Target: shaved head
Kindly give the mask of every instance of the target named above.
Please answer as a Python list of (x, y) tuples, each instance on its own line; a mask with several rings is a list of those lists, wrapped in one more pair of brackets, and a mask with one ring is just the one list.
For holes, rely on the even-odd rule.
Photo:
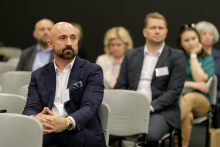
[(38, 21), (35, 25), (35, 31), (37, 29), (42, 25), (46, 24), (47, 23), (53, 26), (54, 25), (53, 21), (50, 20), (45, 18), (46, 19), (42, 19)]
[(56, 61), (56, 58), (61, 58), (66, 60), (70, 60), (74, 58), (77, 55), (78, 51), (78, 45), (79, 37), (77, 29), (72, 25), (70, 23), (64, 22), (58, 22), (60, 23), (56, 23), (52, 28), (49, 36), (49, 40), (47, 42), (49, 47), (53, 50), (55, 59)]
[(74, 30), (74, 32), (76, 32), (76, 28), (72, 25), (70, 23), (64, 22), (58, 22), (60, 23), (56, 23), (52, 28), (50, 34), (49, 39), (52, 40), (52, 38), (56, 36), (57, 33), (62, 33), (62, 30), (66, 29), (65, 30), (67, 29), (70, 30)]

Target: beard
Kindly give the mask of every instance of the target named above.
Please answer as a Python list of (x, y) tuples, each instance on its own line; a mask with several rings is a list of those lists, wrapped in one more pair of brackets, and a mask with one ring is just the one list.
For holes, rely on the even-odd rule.
[(47, 43), (47, 41), (39, 40), (38, 41), (39, 43), (44, 46), (48, 46)]
[[(77, 54), (71, 46), (69, 46), (65, 48), (64, 47), (61, 51), (61, 53), (56, 50), (54, 46), (53, 47), (53, 53), (57, 56), (63, 59), (70, 60), (74, 58)], [(72, 50), (70, 51), (65, 51), (67, 50)]]

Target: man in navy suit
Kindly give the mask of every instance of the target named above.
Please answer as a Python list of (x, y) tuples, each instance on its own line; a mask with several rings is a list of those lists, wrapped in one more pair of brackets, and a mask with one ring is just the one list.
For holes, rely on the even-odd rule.
[[(122, 63), (120, 72), (115, 89), (123, 89), (134, 90), (142, 93), (146, 95), (148, 99), (151, 104), (150, 109), (151, 113), (149, 123), (149, 130), (147, 138), (147, 146), (153, 147), (157, 147), (159, 141), (163, 136), (174, 128), (180, 128), (180, 111), (178, 101), (180, 95), (185, 81), (186, 71), (185, 60), (185, 56), (182, 51), (173, 49), (165, 44), (165, 40), (168, 32), (166, 20), (164, 16), (158, 13), (149, 13), (145, 20), (145, 25), (143, 30), (143, 34), (146, 39), (146, 44), (141, 47), (127, 51), (124, 58)], [(110, 136), (110, 143), (114, 141)]]
[(43, 146), (45, 147), (52, 143), (63, 147), (102, 147), (106, 146), (105, 139), (98, 114), (99, 108), (102, 102), (104, 89), (103, 80), (103, 74), (102, 69), (98, 65), (90, 63), (86, 60), (81, 59), (77, 56), (78, 50), (78, 40), (79, 40), (76, 28), (70, 24), (65, 22), (61, 22), (54, 25), (54, 26), (51, 30), (49, 39), (47, 42), (54, 54), (54, 62), (49, 63), (33, 72), (29, 86), (27, 102), (23, 114), (31, 116), (37, 119), (42, 123), (44, 136), (43, 141)]

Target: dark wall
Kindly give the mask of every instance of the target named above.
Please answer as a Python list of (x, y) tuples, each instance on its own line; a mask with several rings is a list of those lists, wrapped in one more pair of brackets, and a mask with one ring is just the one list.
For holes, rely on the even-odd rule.
[[(117, 26), (123, 26), (129, 30), (134, 42), (134, 47), (142, 46), (146, 42), (142, 34), (143, 22), (147, 13), (157, 11), (165, 16), (168, 22), (168, 28), (169, 30), (166, 42), (170, 46), (175, 47), (176, 34), (178, 26), (185, 23), (195, 23), (203, 20), (212, 22), (220, 30), (220, 22), (219, 17), (220, 12), (219, 8), (220, 4), (220, 0), (214, 0), (210, 1), (204, 0), (140, 0), (133, 1), (125, 0), (113, 0), (109, 1), (105, 0), (62, 0), (55, 0), (51, 1), (47, 0), (41, 1), (43, 0), (33, 1), (29, 0), (11, 1), (2, 0), (0, 3), (0, 41), (4, 42), (5, 46), (15, 46), (23, 49), (35, 43), (36, 43), (32, 35), (35, 23), (42, 18), (48, 18), (55, 22), (65, 21), (70, 22), (77, 22), (83, 27), (84, 35), (82, 46), (81, 47), (85, 50), (79, 50), (79, 52), (84, 52), (87, 59), (94, 63), (98, 55), (103, 54), (103, 38), (106, 31), (112, 27)], [(220, 44), (218, 43), (214, 46), (220, 49)]]

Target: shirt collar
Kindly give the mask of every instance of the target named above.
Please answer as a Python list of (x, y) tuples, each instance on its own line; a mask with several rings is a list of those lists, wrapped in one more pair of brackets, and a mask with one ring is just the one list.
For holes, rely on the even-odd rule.
[(164, 42), (163, 44), (159, 50), (153, 54), (149, 52), (149, 51), (146, 44), (145, 43), (144, 51), (144, 55), (148, 54), (153, 55), (161, 55), (162, 52), (164, 48), (165, 44)]
[[(64, 69), (63, 71), (70, 70), (71, 70), (73, 65), (75, 61), (76, 56)], [(55, 73), (56, 71), (60, 71), (63, 72), (56, 66), (55, 62), (55, 58), (54, 61)]]
[[(37, 44), (37, 51), (42, 51), (43, 53), (43, 51), (39, 44)], [(52, 51), (49, 47), (47, 48), (45, 53), (48, 52)]]

